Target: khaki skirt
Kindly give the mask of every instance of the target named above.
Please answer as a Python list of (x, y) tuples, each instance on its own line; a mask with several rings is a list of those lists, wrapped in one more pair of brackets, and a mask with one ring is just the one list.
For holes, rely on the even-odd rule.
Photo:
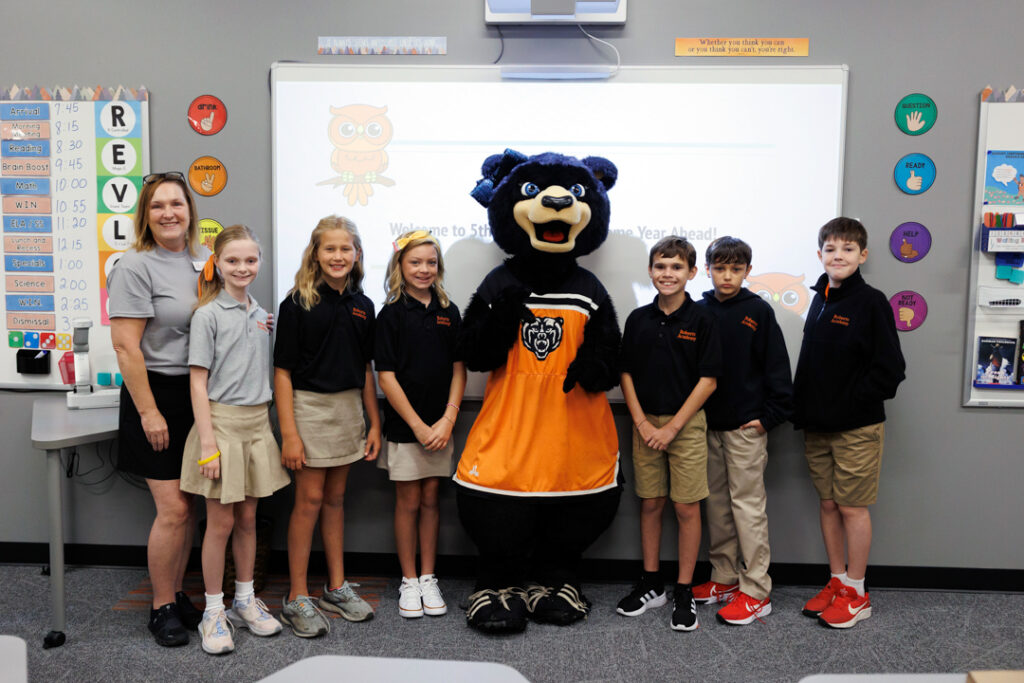
[(391, 481), (413, 481), (433, 477), (451, 478), (454, 449), (454, 439), (450, 439), (446, 447), (439, 451), (428, 451), (418, 442), (401, 443), (388, 441), (377, 460), (378, 467), (387, 470)]
[(247, 497), (264, 498), (290, 483), (290, 477), (281, 463), (280, 450), (271, 430), (267, 405), (245, 406), (233, 406), (210, 401), (210, 406), (213, 428), (220, 453), (220, 478), (212, 480), (204, 477), (197, 462), (202, 456), (200, 440), (197, 428), (193, 426), (186, 440), (181, 470), (180, 490), (229, 504), (243, 501)]
[(365, 424), (362, 401), (362, 389), (352, 389), (334, 393), (323, 393), (300, 390), (293, 391), (293, 409), (297, 430), (303, 444), (307, 467), (324, 468), (346, 465), (364, 458), (365, 446)]

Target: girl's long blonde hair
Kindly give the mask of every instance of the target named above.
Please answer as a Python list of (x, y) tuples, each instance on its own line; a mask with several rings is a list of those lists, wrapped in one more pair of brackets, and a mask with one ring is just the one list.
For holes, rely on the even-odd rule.
[(224, 288), (223, 278), (214, 266), (216, 254), (222, 253), (222, 249), (230, 242), (238, 240), (249, 240), (255, 243), (260, 249), (260, 256), (262, 260), (262, 252), (259, 241), (251, 229), (244, 225), (236, 224), (225, 228), (219, 233), (214, 242), (214, 251), (199, 277), (199, 296), (195, 309), (214, 300)]
[(423, 245), (428, 244), (434, 247), (437, 253), (438, 267), (437, 277), (431, 286), (442, 308), (447, 308), (450, 303), (449, 297), (443, 286), (444, 268), (440, 245), (434, 237), (428, 233), (421, 235), (426, 231), (414, 231), (405, 233), (396, 240), (396, 248), (391, 257), (386, 272), (384, 287), (386, 294), (385, 304), (389, 304), (398, 300), (404, 292), (405, 282), (402, 275), (401, 262), (403, 257), (410, 249)]
[(320, 296), (317, 290), (324, 279), (317, 257), (324, 233), (335, 230), (345, 230), (350, 236), (358, 255), (347, 278), (346, 289), (353, 292), (362, 292), (361, 284), (364, 276), (363, 253), (360, 236), (354, 223), (347, 219), (336, 215), (332, 215), (321, 219), (312, 232), (309, 243), (303, 253), (300, 266), (295, 276), (295, 283), (288, 295), (304, 309), (308, 311), (319, 302)]

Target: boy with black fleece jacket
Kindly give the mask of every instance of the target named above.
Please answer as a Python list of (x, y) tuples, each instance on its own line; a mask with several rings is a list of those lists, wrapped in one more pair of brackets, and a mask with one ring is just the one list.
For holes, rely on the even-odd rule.
[(769, 303), (741, 286), (751, 269), (752, 248), (743, 241), (726, 235), (711, 242), (706, 252), (706, 268), (714, 286), (699, 302), (718, 319), (722, 346), (723, 372), (716, 391), (705, 404), (708, 427), (708, 496), (706, 504), (709, 538), (709, 558), (712, 565), (711, 580), (694, 588), (695, 601), (706, 604), (727, 602), (717, 613), (718, 620), (730, 624), (748, 624), (771, 612), (769, 567), (770, 555), (764, 480), (768, 431), (791, 417), (793, 391), (789, 361), (783, 336)]
[(808, 312), (795, 379), (795, 427), (805, 429), (805, 454), (812, 479), (820, 499), (820, 521), (831, 573), (829, 583), (804, 606), (803, 613), (833, 628), (848, 628), (871, 615), (871, 604), (864, 583), (872, 533), (868, 506), (876, 502), (884, 434), (884, 400), (894, 397), (898, 385), (905, 377), (905, 366), (890, 305), (885, 294), (865, 284), (858, 267), (867, 260), (867, 231), (859, 221), (841, 216), (826, 223), (818, 232), (819, 256), (826, 271), (813, 288), (816, 293)]

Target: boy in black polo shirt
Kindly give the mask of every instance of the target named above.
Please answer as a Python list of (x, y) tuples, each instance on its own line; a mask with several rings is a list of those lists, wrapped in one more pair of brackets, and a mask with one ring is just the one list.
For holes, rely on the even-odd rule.
[(724, 358), (728, 359), (717, 389), (705, 405), (708, 428), (708, 498), (706, 506), (712, 579), (694, 588), (695, 601), (704, 604), (727, 602), (716, 614), (721, 622), (737, 625), (748, 624), (771, 612), (770, 553), (764, 480), (768, 431), (791, 417), (793, 391), (789, 361), (784, 339), (771, 307), (761, 298), (741, 286), (751, 270), (752, 249), (743, 241), (726, 235), (711, 242), (706, 253), (706, 266), (714, 287), (698, 302), (718, 319)]
[(867, 231), (859, 221), (841, 216), (826, 223), (818, 233), (818, 256), (826, 270), (813, 288), (817, 293), (808, 312), (794, 383), (796, 408), (793, 425), (805, 429), (805, 454), (812, 479), (820, 499), (819, 517), (831, 573), (828, 585), (804, 605), (803, 613), (830, 627), (848, 628), (871, 615), (871, 605), (864, 581), (872, 534), (869, 506), (876, 501), (884, 436), (884, 400), (892, 398), (904, 376), (905, 366), (890, 305), (883, 293), (865, 284), (858, 267), (867, 260)]
[(658, 571), (662, 515), (668, 495), (672, 498), (679, 526), (678, 549), (679, 567), (671, 626), (675, 630), (692, 631), (699, 625), (692, 593), (692, 577), (700, 543), (700, 501), (708, 496), (706, 424), (702, 406), (715, 389), (721, 370), (721, 351), (717, 322), (708, 311), (695, 305), (685, 291), (685, 284), (695, 276), (696, 253), (694, 247), (682, 237), (672, 236), (660, 240), (650, 251), (649, 275), (659, 294), (652, 303), (634, 310), (626, 320), (621, 357), (623, 394), (633, 420), (633, 459), (637, 493), (641, 500), (641, 536), (644, 572), (630, 594), (618, 602), (617, 613), (633, 617), (667, 602), (663, 583)]

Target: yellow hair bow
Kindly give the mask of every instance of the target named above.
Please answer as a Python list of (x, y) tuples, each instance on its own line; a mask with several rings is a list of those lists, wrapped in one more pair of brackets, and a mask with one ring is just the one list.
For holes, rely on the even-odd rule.
[(418, 230), (398, 239), (393, 243), (395, 251), (401, 251), (412, 241), (423, 239), (429, 239), (436, 243), (436, 241), (428, 231), (424, 230)]

